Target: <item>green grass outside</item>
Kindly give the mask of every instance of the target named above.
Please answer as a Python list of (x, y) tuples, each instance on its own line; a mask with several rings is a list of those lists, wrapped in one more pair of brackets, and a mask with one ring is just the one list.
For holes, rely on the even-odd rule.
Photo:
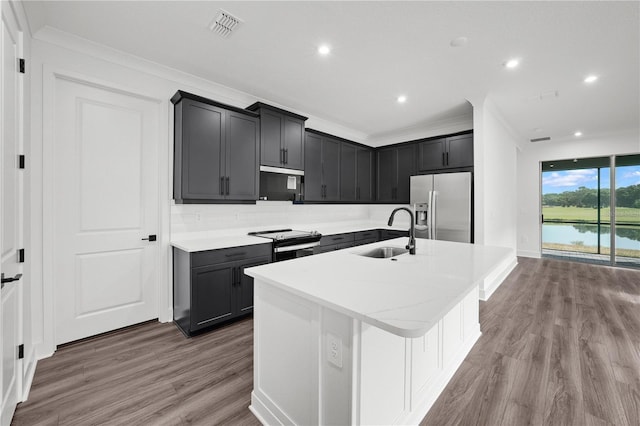
[[(597, 209), (590, 208), (570, 207), (547, 206), (543, 206), (542, 211), (545, 221), (572, 221), (597, 222)], [(616, 222), (635, 224), (640, 225), (640, 209), (624, 207), (618, 207), (616, 210)], [(609, 223), (610, 208), (605, 208), (601, 210), (601, 223)]]

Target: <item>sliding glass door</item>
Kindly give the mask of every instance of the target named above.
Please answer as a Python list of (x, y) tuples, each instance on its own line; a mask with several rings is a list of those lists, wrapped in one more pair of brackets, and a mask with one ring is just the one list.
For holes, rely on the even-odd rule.
[[(565, 258), (593, 263), (610, 264), (618, 263), (627, 266), (640, 266), (640, 154), (627, 156), (588, 158), (546, 162), (542, 162), (542, 256)], [(613, 185), (617, 191), (611, 192)]]
[(616, 156), (615, 175), (615, 202), (614, 217), (615, 239), (615, 251), (614, 262), (619, 265), (632, 266), (640, 266), (640, 155)]

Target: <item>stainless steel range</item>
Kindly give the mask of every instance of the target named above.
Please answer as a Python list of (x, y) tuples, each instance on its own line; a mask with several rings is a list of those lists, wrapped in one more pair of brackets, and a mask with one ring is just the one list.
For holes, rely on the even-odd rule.
[(313, 254), (313, 248), (319, 245), (322, 235), (316, 231), (300, 231), (289, 229), (282, 229), (278, 230), (273, 230), (250, 232), (249, 235), (271, 239), (273, 242), (273, 261), (281, 261), (311, 255)]

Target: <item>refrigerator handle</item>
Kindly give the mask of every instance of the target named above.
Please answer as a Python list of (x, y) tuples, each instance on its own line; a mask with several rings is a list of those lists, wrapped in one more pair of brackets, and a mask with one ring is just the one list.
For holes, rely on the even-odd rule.
[(429, 232), (429, 239), (437, 239), (437, 219), (436, 215), (437, 207), (437, 191), (430, 191), (429, 213), (428, 213), (430, 218), (429, 221), (430, 226), (429, 227), (430, 231)]

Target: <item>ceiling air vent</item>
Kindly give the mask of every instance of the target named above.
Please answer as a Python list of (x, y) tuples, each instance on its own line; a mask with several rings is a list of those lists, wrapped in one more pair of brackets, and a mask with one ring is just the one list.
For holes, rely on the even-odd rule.
[(215, 19), (210, 23), (209, 28), (212, 32), (216, 33), (225, 38), (229, 37), (233, 31), (237, 29), (242, 22), (240, 18), (234, 16), (228, 12), (220, 9), (217, 14)]
[(530, 139), (530, 142), (537, 142), (548, 141), (552, 138), (548, 137), (540, 137), (542, 138), (538, 138)]

